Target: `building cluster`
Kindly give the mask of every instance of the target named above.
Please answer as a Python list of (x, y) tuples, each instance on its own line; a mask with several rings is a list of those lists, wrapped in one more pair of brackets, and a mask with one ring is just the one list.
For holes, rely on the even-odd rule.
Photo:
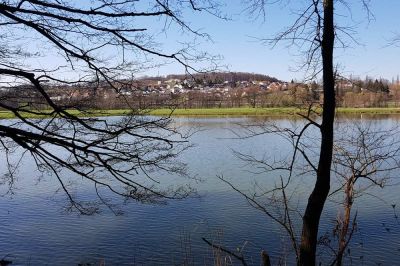
[[(244, 73), (214, 73), (213, 75), (188, 77), (181, 75), (173, 75), (165, 77), (150, 77), (133, 80), (121, 80), (112, 82), (81, 83), (78, 87), (77, 84), (45, 85), (45, 90), (49, 98), (57, 104), (67, 106), (79, 106), (89, 108), (107, 109), (132, 107), (153, 107), (157, 108), (175, 104), (190, 108), (233, 107), (249, 106), (261, 107), (297, 106), (314, 102), (322, 102), (322, 84), (315, 82), (306, 83), (293, 81), (285, 82), (263, 75)], [(382, 80), (367, 79), (345, 79), (337, 80), (336, 85), (337, 105), (353, 107), (372, 107), (387, 106), (400, 103), (400, 83), (392, 83)], [(0, 88), (0, 96), (3, 102), (9, 106), (33, 105), (46, 107), (48, 103), (43, 95), (33, 87), (22, 85), (18, 87)]]
[[(122, 86), (117, 93), (128, 96), (133, 95), (139, 92), (145, 95), (150, 94), (183, 94), (193, 92), (199, 92), (208, 94), (219, 93), (226, 94), (234, 90), (240, 89), (245, 90), (251, 88), (257, 88), (261, 90), (272, 91), (283, 91), (288, 89), (288, 83), (280, 81), (224, 81), (220, 83), (194, 82), (196, 81), (185, 79), (170, 79), (166, 80), (150, 81), (143, 80), (131, 86)], [(105, 94), (106, 90), (104, 90)]]

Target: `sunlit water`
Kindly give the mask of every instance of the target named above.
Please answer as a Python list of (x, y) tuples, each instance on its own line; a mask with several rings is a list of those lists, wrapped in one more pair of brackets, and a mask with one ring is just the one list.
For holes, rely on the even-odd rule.
[[(260, 122), (250, 118), (177, 118), (176, 123), (186, 128), (196, 127), (201, 129), (189, 139), (196, 146), (182, 154), (182, 160), (188, 163), (190, 173), (204, 181), (200, 182), (181, 179), (175, 182), (188, 182), (198, 190), (199, 197), (193, 197), (179, 201), (170, 201), (165, 205), (144, 205), (133, 202), (120, 206), (125, 214), (116, 216), (106, 208), (99, 214), (91, 216), (82, 216), (64, 211), (65, 195), (61, 192), (56, 193), (58, 186), (52, 176), (42, 176), (40, 182), (32, 160), (26, 157), (19, 169), (15, 192), (0, 198), (0, 257), (13, 261), (13, 265), (76, 265), (80, 263), (92, 263), (97, 266), (102, 259), (108, 265), (181, 265), (185, 263), (199, 265), (211, 265), (216, 256), (212, 249), (200, 238), (204, 237), (222, 244), (231, 250), (241, 249), (249, 265), (260, 265), (260, 251), (267, 250), (276, 264), (280, 259), (293, 264), (293, 254), (283, 230), (263, 213), (251, 207), (243, 197), (216, 177), (221, 175), (244, 191), (251, 191), (255, 180), (265, 187), (272, 186), (277, 177), (269, 174), (253, 174), (253, 169), (233, 155), (232, 150), (259, 155), (273, 156), (289, 152), (288, 146), (276, 136), (263, 136), (242, 140), (235, 139), (232, 131), (243, 133), (239, 124)], [(358, 265), (400, 265), (400, 225), (390, 204), (399, 204), (399, 186), (391, 186), (383, 189), (372, 189), (370, 193), (356, 200), (354, 211), (358, 211), (358, 226), (351, 243), (346, 263)], [(312, 177), (303, 176), (293, 179), (297, 186), (294, 203), (301, 210), (313, 181)], [(392, 127), (398, 123), (397, 117), (367, 118), (341, 119), (342, 123), (368, 123), (379, 129)], [(320, 234), (331, 233), (340, 206), (329, 201), (323, 214)], [(84, 184), (77, 187), (74, 192), (89, 198), (93, 195), (93, 188)], [(319, 260), (326, 264), (330, 258), (325, 247), (319, 247)], [(297, 123), (284, 118), (274, 121), (281, 126), (292, 126)], [(238, 261), (232, 258), (232, 264), (239, 265)], [(4, 160), (0, 169), (4, 172)]]

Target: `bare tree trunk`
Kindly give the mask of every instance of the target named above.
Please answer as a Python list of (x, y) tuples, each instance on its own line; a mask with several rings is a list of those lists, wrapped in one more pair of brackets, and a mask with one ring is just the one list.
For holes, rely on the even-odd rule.
[(336, 264), (337, 266), (341, 266), (342, 265), (343, 257), (348, 241), (347, 240), (348, 233), (349, 231), (351, 214), (351, 210), (353, 202), (353, 178), (352, 178), (347, 182), (345, 192), (345, 198), (344, 215), (342, 223), (340, 230), (339, 241), (339, 245), (338, 252), (336, 260)]
[(316, 183), (313, 191), (309, 198), (303, 219), (303, 225), (300, 249), (300, 257), (299, 264), (310, 266), (315, 265), (316, 257), (316, 251), (319, 223), (321, 214), (328, 194), (330, 189), (330, 173), (332, 160), (333, 140), (333, 127), (335, 107), (334, 77), (333, 64), (334, 28), (334, 5), (333, 0), (324, 0), (323, 39), (321, 45), (323, 65), (323, 84), (324, 92), (323, 109), (321, 129), (321, 147), (317, 175)]
[(263, 250), (261, 253), (262, 261), (262, 266), (271, 266), (270, 258), (267, 252)]

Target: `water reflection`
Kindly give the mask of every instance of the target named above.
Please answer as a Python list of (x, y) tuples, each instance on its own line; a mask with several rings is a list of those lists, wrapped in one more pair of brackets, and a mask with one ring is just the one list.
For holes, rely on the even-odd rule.
[[(80, 262), (98, 262), (103, 258), (107, 265), (165, 265), (180, 264), (189, 259), (199, 266), (213, 262), (213, 252), (200, 238), (218, 239), (233, 250), (246, 244), (244, 250), (249, 264), (259, 265), (259, 251), (267, 249), (275, 260), (285, 253), (286, 242), (282, 229), (258, 211), (250, 207), (244, 199), (215, 177), (221, 174), (242, 189), (251, 189), (254, 179), (266, 186), (272, 186), (275, 176), (251, 174), (248, 166), (232, 154), (232, 149), (257, 155), (278, 155), (290, 152), (288, 145), (272, 135), (242, 140), (236, 139), (232, 131), (242, 131), (241, 125), (270, 121), (282, 126), (299, 126), (304, 122), (286, 117), (263, 118), (259, 117), (205, 118), (176, 118), (176, 124), (184, 128), (195, 128), (200, 130), (190, 138), (195, 147), (182, 154), (182, 159), (188, 163), (190, 171), (204, 181), (185, 180), (164, 176), (162, 185), (170, 185), (176, 182), (188, 182), (198, 190), (200, 196), (180, 201), (173, 201), (165, 205), (144, 205), (133, 202), (122, 206), (125, 215), (116, 216), (106, 209), (97, 216), (80, 216), (64, 212), (62, 207), (66, 200), (64, 194), (56, 192), (59, 184), (50, 176), (40, 176), (29, 157), (24, 159), (19, 170), (15, 193), (1, 198), (0, 205), (0, 258), (5, 255), (17, 265), (75, 265)], [(350, 248), (356, 264), (370, 264), (379, 263), (390, 265), (400, 265), (400, 232), (395, 210), (389, 205), (399, 203), (398, 186), (391, 186), (384, 189), (375, 189), (356, 203), (359, 219), (359, 230), (355, 235)], [(357, 123), (368, 123), (379, 129), (391, 128), (398, 123), (400, 116), (379, 115), (363, 117), (341, 116), (336, 126)], [(335, 202), (329, 202), (322, 218), (321, 233), (332, 231), (338, 207)], [(299, 193), (298, 201), (303, 204), (309, 191), (313, 177), (303, 176), (296, 180)], [(74, 192), (89, 199), (94, 196), (93, 188), (83, 181), (78, 183)], [(116, 198), (115, 203), (124, 204), (123, 200)], [(3, 160), (0, 171), (4, 172), (5, 164)], [(191, 246), (190, 253), (184, 246)]]

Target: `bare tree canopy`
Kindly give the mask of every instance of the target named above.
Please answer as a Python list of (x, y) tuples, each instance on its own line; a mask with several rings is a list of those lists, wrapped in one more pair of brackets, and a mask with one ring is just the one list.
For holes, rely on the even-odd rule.
[[(304, 120), (304, 124), (298, 131), (288, 128), (265, 128), (260, 132), (255, 132), (250, 128), (249, 136), (271, 133), (282, 135), (291, 141), (293, 148), (293, 155), (283, 162), (283, 166), (276, 167), (273, 161), (269, 162), (246, 156), (239, 153), (239, 157), (249, 162), (260, 163), (265, 170), (288, 170), (289, 174), (286, 180), (281, 179), (276, 188), (272, 188), (268, 192), (275, 202), (282, 203), (284, 213), (277, 216), (258, 202), (254, 195), (250, 196), (238, 190), (231, 184), (224, 179), (231, 187), (240, 193), (256, 208), (261, 210), (276, 222), (281, 225), (288, 234), (296, 256), (297, 265), (315, 265), (317, 250), (320, 219), (331, 188), (332, 163), (334, 152), (334, 127), (336, 103), (335, 81), (338, 75), (334, 60), (334, 49), (340, 46), (347, 47), (343, 37), (356, 42), (349, 27), (339, 27), (337, 21), (337, 9), (341, 4), (351, 13), (349, 1), (321, 0), (311, 0), (298, 2), (302, 6), (295, 15), (295, 20), (289, 26), (272, 38), (263, 39), (262, 41), (274, 45), (281, 42), (285, 42), (297, 49), (304, 58), (300, 68), (309, 75), (309, 79), (314, 80), (318, 77), (322, 78), (323, 96), (321, 109), (314, 109), (314, 101), (310, 102), (308, 110), (299, 114)], [(285, 190), (295, 174), (294, 167), (299, 159), (306, 162), (310, 170), (315, 177), (315, 183), (309, 195), (307, 203), (302, 216), (302, 230), (298, 240), (294, 232), (291, 217), (291, 208), (288, 204), (288, 197)], [(247, 2), (249, 6), (248, 11), (252, 14), (265, 16), (265, 5), (281, 2), (290, 3), (288, 6), (296, 4), (290, 1), (269, 1), (256, 0)], [(317, 129), (318, 134), (314, 138), (313, 142), (319, 140), (318, 147), (314, 147), (313, 158), (307, 151), (307, 147), (303, 145), (303, 140), (311, 128)], [(367, 0), (358, 1), (367, 12), (368, 18), (371, 17)], [(281, 193), (281, 199), (277, 200), (275, 194)], [(316, 114), (319, 118), (315, 119)]]
[[(2, 92), (9, 92), (0, 97), (0, 109), (12, 112), (16, 119), (0, 122), (1, 146), (6, 155), (9, 171), (4, 176), (4, 182), (12, 186), (18, 159), (14, 164), (10, 156), (17, 149), (22, 149), (33, 157), (39, 170), (48, 171), (57, 178), (68, 197), (73, 208), (83, 213), (94, 213), (98, 207), (89, 207), (71, 194), (68, 187), (68, 177), (80, 176), (93, 183), (101, 203), (106, 203), (99, 192), (104, 189), (128, 198), (144, 202), (154, 202), (167, 198), (182, 198), (192, 191), (187, 187), (166, 188), (154, 173), (159, 171), (181, 175), (185, 175), (185, 165), (176, 161), (177, 155), (188, 147), (185, 135), (180, 133), (169, 118), (147, 117), (145, 111), (134, 108), (123, 118), (107, 118), (95, 117), (85, 108), (85, 103), (74, 101), (72, 95), (78, 93), (80, 89), (89, 88), (88, 102), (100, 87), (112, 88), (117, 95), (122, 88), (135, 86), (132, 80), (137, 73), (161, 64), (177, 62), (188, 72), (210, 67), (216, 58), (197, 51), (195, 46), (198, 39), (208, 39), (207, 35), (199, 31), (184, 21), (183, 14), (186, 12), (219, 16), (217, 4), (211, 1), (175, 1), (161, 0), (147, 1), (127, 0), (68, 1), (48, 0), (0, 0), (0, 80)], [(70, 97), (61, 103), (54, 100), (49, 91), (54, 86), (61, 88), (75, 88)], [(175, 51), (163, 51), (162, 42), (174, 42)], [(189, 36), (190, 42), (185, 43), (184, 35)], [(122, 94), (118, 100), (126, 101)]]

